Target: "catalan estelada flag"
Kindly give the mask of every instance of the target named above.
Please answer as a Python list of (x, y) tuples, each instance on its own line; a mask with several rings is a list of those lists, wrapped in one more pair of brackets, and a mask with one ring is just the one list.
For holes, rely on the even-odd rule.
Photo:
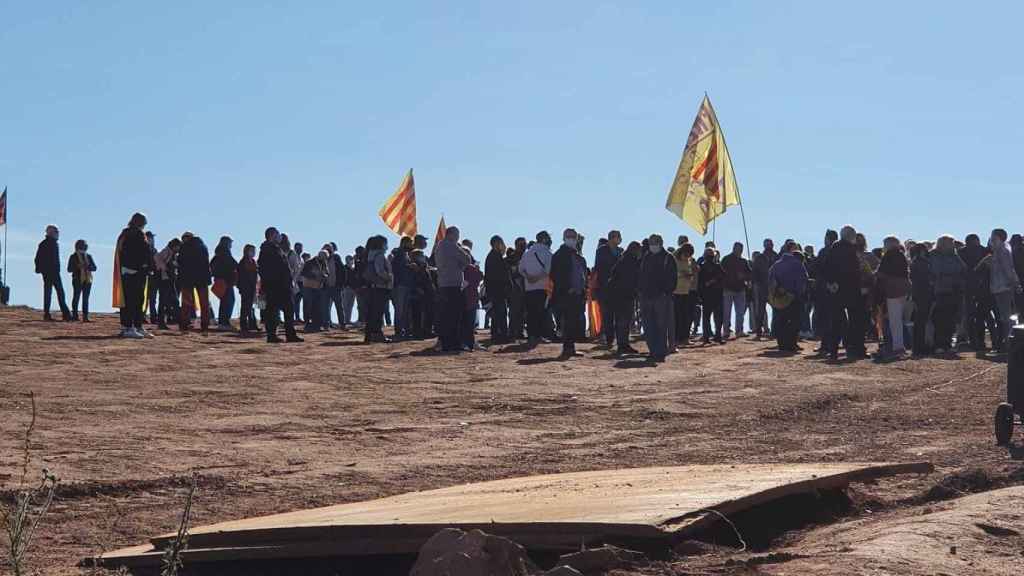
[(709, 98), (705, 95), (687, 140), (681, 160), (666, 203), (666, 209), (675, 214), (703, 235), (707, 233), (709, 223), (725, 212), (727, 207), (741, 203), (731, 160), (721, 128)]
[(436, 250), (438, 243), (442, 241), (445, 237), (447, 228), (445, 222), (443, 214), (440, 219), (437, 231), (434, 240), (432, 251)]
[(395, 193), (389, 197), (378, 213), (387, 227), (400, 236), (413, 236), (417, 234), (417, 222), (415, 188), (412, 168), (410, 169)]

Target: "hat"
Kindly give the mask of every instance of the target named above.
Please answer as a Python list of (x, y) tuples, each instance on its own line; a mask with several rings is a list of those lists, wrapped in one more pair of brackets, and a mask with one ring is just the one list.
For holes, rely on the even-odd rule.
[(421, 234), (418, 234), (414, 236), (414, 240), (417, 241), (424, 240), (424, 241), (428, 239), (427, 237)]

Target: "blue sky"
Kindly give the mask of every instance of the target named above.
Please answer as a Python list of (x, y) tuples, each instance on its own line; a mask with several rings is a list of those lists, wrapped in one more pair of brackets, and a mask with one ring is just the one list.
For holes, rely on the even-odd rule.
[[(10, 188), (9, 264), (14, 303), (40, 305), (41, 291), (30, 260), (48, 222), (60, 225), (64, 258), (77, 238), (87, 238), (100, 267), (93, 298), (94, 309), (109, 308), (111, 252), (117, 234), (134, 210), (146, 212), (161, 244), (189, 229), (213, 244), (222, 233), (256, 245), (270, 223), (311, 247), (333, 239), (347, 252), (372, 234), (387, 232), (375, 213), (410, 166), (416, 170), (420, 230), (432, 236), (441, 213), (477, 243), (478, 258), (493, 232), (509, 238), (574, 225), (594, 241), (614, 226), (631, 239), (653, 232), (696, 235), (662, 207), (691, 124), (705, 90), (716, 107), (736, 168), (751, 239), (792, 237), (818, 245), (825, 228), (853, 222), (876, 244), (884, 234), (923, 238), (1003, 227), (1021, 230), (1020, 162), (1024, 95), (1021, 34), (1024, 6), (1016, 3), (888, 2), (293, 2), (0, 2), (0, 185)], [(720, 243), (743, 238), (737, 210), (722, 217), (716, 230)]]

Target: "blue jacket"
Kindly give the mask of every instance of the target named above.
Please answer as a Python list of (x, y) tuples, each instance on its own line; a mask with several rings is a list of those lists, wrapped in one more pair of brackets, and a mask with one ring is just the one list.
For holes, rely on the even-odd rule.
[(806, 290), (808, 282), (808, 273), (803, 263), (798, 257), (791, 253), (784, 253), (769, 270), (769, 276), (770, 282), (792, 294), (800, 297)]

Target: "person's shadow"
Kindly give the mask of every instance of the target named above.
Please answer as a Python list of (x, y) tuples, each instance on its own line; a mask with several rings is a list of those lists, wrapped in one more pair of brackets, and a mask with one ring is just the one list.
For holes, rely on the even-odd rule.
[(626, 369), (649, 368), (657, 367), (657, 362), (652, 359), (644, 357), (644, 358), (623, 359), (613, 364), (613, 367), (619, 369)]
[(115, 333), (110, 335), (59, 335), (40, 338), (45, 341), (60, 341), (67, 340), (90, 341), (117, 340), (123, 337)]

